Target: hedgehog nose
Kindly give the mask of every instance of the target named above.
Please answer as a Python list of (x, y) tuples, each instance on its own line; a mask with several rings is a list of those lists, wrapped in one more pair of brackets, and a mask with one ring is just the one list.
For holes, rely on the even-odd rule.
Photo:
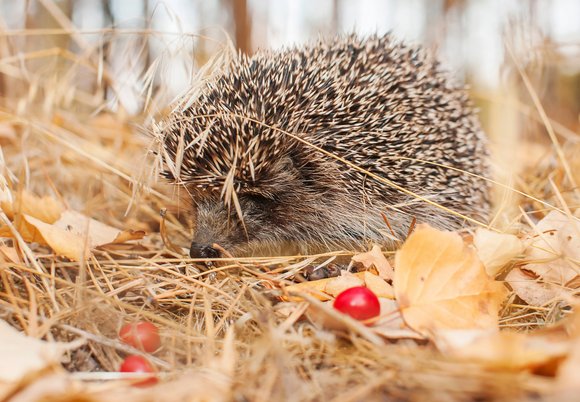
[(216, 258), (220, 255), (219, 251), (207, 244), (192, 242), (189, 253), (191, 258)]

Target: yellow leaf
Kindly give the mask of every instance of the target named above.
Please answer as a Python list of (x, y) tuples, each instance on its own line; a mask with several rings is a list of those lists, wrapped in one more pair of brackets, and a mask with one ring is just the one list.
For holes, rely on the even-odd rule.
[(442, 352), (470, 362), (478, 362), (489, 368), (507, 370), (513, 370), (534, 369), (566, 355), (570, 347), (568, 341), (555, 342), (548, 334), (530, 334), (492, 330), (471, 329), (473, 330), (444, 330), (437, 333), (436, 344)]
[(477, 251), (478, 256), (484, 265), (487, 273), (492, 277), (496, 276), (501, 268), (511, 261), (517, 256), (523, 253), (524, 249), (524, 244), (519, 238), (511, 234), (504, 234), (498, 233), (482, 228), (478, 228), (475, 233), (474, 238), (474, 245)]
[[(327, 282), (325, 287), (324, 292), (334, 297), (346, 290), (350, 288), (364, 285), (364, 281), (361, 277), (361, 275), (355, 275), (345, 271), (341, 271), (341, 275), (334, 278), (330, 278), (331, 280)], [(363, 279), (365, 273), (362, 273)]]
[(363, 279), (365, 284), (367, 288), (373, 292), (376, 296), (389, 299), (395, 299), (393, 287), (382, 278), (368, 271), (364, 271)]
[(90, 249), (84, 238), (78, 234), (59, 227), (55, 225), (51, 225), (33, 217), (29, 216), (24, 216), (25, 220), (34, 227), (43, 240), (41, 243), (48, 244), (56, 254), (77, 261), (88, 258), (90, 255)]
[(388, 339), (416, 339), (420, 340), (425, 339), (423, 336), (409, 328), (402, 318), (399, 307), (396, 301), (379, 297), (379, 301), (381, 308), (381, 315), (371, 328), (373, 332)]
[(569, 217), (557, 211), (552, 211), (535, 226), (535, 234), (532, 239), (532, 243), (526, 252), (526, 258), (531, 262), (524, 267), (533, 272), (541, 278), (544, 282), (562, 286), (573, 280), (580, 271), (580, 222), (573, 217)]
[[(332, 284), (338, 278), (327, 278), (319, 280), (304, 282), (288, 286), (283, 289), (288, 293), (306, 293), (322, 301), (330, 300), (332, 298), (327, 290), (327, 285), (331, 284), (331, 289), (337, 285)], [(360, 272), (353, 274), (348, 274), (358, 279), (355, 285), (350, 286), (359, 286), (363, 284), (363, 279), (365, 272)], [(284, 300), (297, 301), (303, 301), (303, 299), (299, 297), (285, 297)], [(340, 281), (337, 286), (340, 288)]]
[(464, 329), (471, 328), (496, 328), (498, 324), (498, 310), (506, 295), (506, 289), (504, 285), (491, 279), (486, 273), (475, 252), (464, 244), (458, 233), (439, 231), (427, 225), (420, 225), (396, 254), (395, 275), (394, 282), (395, 294), (405, 320), (410, 327), (425, 335), (429, 335), (432, 330), (448, 328)]
[(12, 262), (13, 263), (18, 264), (22, 262), (18, 253), (14, 247), (7, 246), (2, 244), (1, 246), (0, 244), (0, 261)]
[(69, 232), (74, 233), (81, 238), (85, 238), (88, 229), (89, 248), (93, 249), (100, 246), (113, 243), (121, 243), (130, 240), (140, 239), (145, 235), (145, 231), (131, 231), (127, 230), (123, 231), (105, 224), (94, 219), (90, 218), (79, 212), (71, 210), (65, 210), (62, 214), (59, 220), (55, 222), (55, 226), (64, 229)]
[(4, 321), (0, 319), (0, 382), (14, 382), (35, 371), (40, 370), (50, 365), (57, 364), (64, 350), (62, 344), (45, 342), (28, 336), (18, 331)]
[(362, 263), (365, 268), (371, 268), (373, 265), (377, 270), (380, 277), (387, 280), (393, 280), (394, 272), (392, 267), (382, 252), (379, 246), (374, 245), (371, 250), (365, 253), (358, 254), (353, 256), (352, 260), (356, 262)]
[(21, 213), (35, 218), (47, 223), (51, 224), (58, 220), (64, 209), (64, 207), (61, 202), (49, 196), (39, 197), (25, 190), (16, 194), (16, 201), (12, 202), (5, 200), (0, 203), (2, 209), (10, 219), (15, 219), (15, 213)]
[(506, 281), (512, 288), (517, 295), (528, 304), (532, 306), (542, 306), (546, 305), (556, 298), (559, 294), (563, 294), (561, 287), (552, 285), (544, 282), (534, 273), (525, 269), (519, 268), (513, 268), (505, 278)]

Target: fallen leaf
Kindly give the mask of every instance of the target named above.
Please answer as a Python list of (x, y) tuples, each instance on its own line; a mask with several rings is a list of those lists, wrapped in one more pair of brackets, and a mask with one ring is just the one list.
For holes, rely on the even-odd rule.
[[(327, 289), (327, 284), (331, 284), (331, 289), (343, 286), (339, 282), (338, 285), (332, 283), (342, 277), (334, 277), (313, 281), (309, 281), (287, 286), (283, 289), (287, 293), (305, 293), (322, 301), (326, 301), (332, 298)], [(365, 271), (349, 275), (359, 279), (354, 286), (360, 286), (364, 283), (363, 279)], [(292, 301), (304, 301), (301, 297), (290, 296), (282, 298), (285, 300)], [(356, 283), (351, 279), (347, 278), (346, 281), (350, 281), (350, 283)]]
[(480, 260), (484, 264), (486, 271), (490, 277), (494, 277), (498, 274), (499, 270), (516, 257), (522, 254), (525, 248), (523, 242), (517, 237), (511, 234), (505, 234), (497, 233), (487, 229), (482, 228), (478, 228), (475, 233), (473, 242)]
[(352, 261), (362, 263), (365, 268), (368, 269), (374, 266), (378, 272), (380, 277), (386, 280), (392, 280), (394, 276), (394, 271), (392, 267), (382, 252), (378, 245), (374, 245), (371, 250), (365, 253), (358, 254), (353, 256)]
[(564, 327), (566, 331), (572, 338), (572, 343), (568, 356), (558, 368), (557, 373), (557, 380), (558, 388), (564, 391), (572, 390), (577, 391), (580, 389), (580, 384), (578, 381), (578, 373), (580, 369), (580, 315), (579, 306), (575, 305), (572, 314), (564, 319), (560, 325)]
[[(336, 296), (345, 290), (357, 286), (366, 286), (378, 297), (394, 299), (394, 288), (382, 278), (368, 271), (363, 271), (352, 274), (351, 272), (342, 271), (340, 276), (313, 281), (308, 281), (284, 287), (285, 293), (306, 293), (322, 301), (327, 301)], [(291, 297), (283, 297), (284, 300), (291, 301), (302, 301), (303, 298), (290, 296)]]
[(529, 305), (541, 307), (556, 299), (558, 292), (554, 287), (540, 280), (533, 272), (518, 268), (513, 268), (508, 274), (505, 279), (517, 295)]
[(58, 220), (64, 210), (64, 207), (61, 202), (49, 196), (39, 197), (25, 190), (24, 190), (11, 197), (16, 200), (13, 202), (1, 200), (0, 207), (12, 221), (15, 217), (16, 212), (33, 217), (42, 221), (43, 222), (51, 224)]
[(9, 262), (16, 264), (20, 264), (22, 262), (18, 253), (14, 247), (10, 247), (5, 245), (0, 245), (0, 261), (4, 261)]
[(381, 313), (380, 317), (371, 328), (375, 333), (388, 339), (413, 339), (422, 340), (426, 338), (410, 328), (404, 321), (400, 312), (399, 306), (395, 300), (379, 297), (379, 300), (381, 308)]
[(439, 350), (448, 355), (471, 362), (477, 362), (489, 368), (496, 369), (517, 371), (524, 370), (534, 370), (566, 355), (570, 347), (569, 341), (555, 342), (548, 336), (542, 334), (538, 335), (505, 331), (500, 332), (494, 329), (484, 330), (480, 329), (456, 330), (447, 330), (437, 331), (435, 341)]
[(120, 243), (128, 241), (141, 239), (145, 235), (145, 231), (123, 231), (110, 226), (91, 218), (90, 218), (79, 212), (71, 210), (65, 210), (62, 214), (59, 220), (55, 222), (55, 226), (63, 229), (83, 239), (87, 236), (86, 232), (88, 231), (88, 236), (89, 248), (93, 249), (99, 246), (114, 243)]
[(19, 380), (23, 377), (32, 373), (54, 365), (58, 365), (62, 354), (69, 348), (65, 344), (54, 342), (46, 342), (27, 336), (23, 333), (17, 330), (4, 321), (0, 319), (0, 382), (14, 382)]
[[(56, 254), (77, 261), (88, 258), (91, 254), (91, 250), (104, 245), (121, 243), (126, 241), (140, 239), (145, 235), (144, 231), (119, 230), (72, 210), (67, 210), (60, 213), (60, 218), (53, 223), (47, 222), (53, 220), (47, 213), (56, 211), (48, 208), (42, 216), (49, 219), (44, 220), (35, 216), (24, 214), (16, 214), (13, 225), (25, 242), (35, 242), (50, 246)], [(14, 235), (9, 227), (5, 226), (0, 228), (0, 237), (13, 237)]]
[(60, 371), (56, 373), (48, 373), (30, 382), (28, 386), (18, 392), (14, 395), (10, 397), (10, 402), (50, 401), (90, 401), (95, 400), (89, 395), (80, 390), (83, 388), (70, 376)]
[(528, 249), (526, 256), (528, 260), (543, 260), (543, 263), (530, 263), (526, 267), (542, 277), (545, 280), (553, 283), (564, 284), (577, 276), (580, 268), (580, 222), (557, 211), (552, 211), (543, 219), (537, 224), (535, 230), (537, 234), (533, 242)]
[(90, 249), (85, 239), (77, 234), (60, 227), (46, 223), (33, 217), (24, 215), (24, 220), (30, 225), (26, 227), (32, 229), (33, 239), (24, 234), (23, 237), (26, 241), (35, 241), (40, 243), (49, 245), (56, 254), (70, 259), (76, 261), (89, 258), (90, 254)]
[(498, 311), (507, 293), (504, 285), (491, 279), (487, 274), (475, 251), (467, 247), (457, 233), (439, 231), (427, 225), (419, 225), (415, 231), (406, 241), (396, 255), (394, 286), (396, 298), (402, 311), (403, 318), (410, 327), (424, 335), (429, 335), (434, 329), (498, 328)]
[(362, 275), (356, 275), (346, 271), (341, 271), (341, 275), (330, 279), (323, 290), (326, 293), (334, 297), (346, 290), (350, 288), (360, 286), (364, 286), (365, 283), (363, 279), (367, 271), (363, 271), (362, 274), (363, 278), (359, 277)]
[(382, 278), (368, 271), (364, 271), (363, 279), (366, 287), (374, 293), (378, 297), (380, 298), (395, 299), (393, 287)]
[(580, 270), (580, 222), (575, 219), (557, 211), (552, 211), (536, 225), (534, 235), (530, 237), (530, 246), (526, 249), (525, 259), (530, 262), (524, 266), (522, 270), (512, 270), (506, 278), (518, 296), (530, 305), (539, 306), (557, 298), (566, 297), (565, 289), (577, 289), (580, 284), (578, 277)]

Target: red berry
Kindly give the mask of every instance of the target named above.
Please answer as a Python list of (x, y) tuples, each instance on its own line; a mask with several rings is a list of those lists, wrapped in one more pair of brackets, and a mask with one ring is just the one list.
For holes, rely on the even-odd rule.
[[(120, 367), (120, 372), (135, 373), (154, 373), (155, 371), (152, 365), (148, 360), (141, 356), (135, 355), (130, 355), (125, 358)], [(141, 381), (134, 383), (134, 385), (152, 385), (157, 383), (157, 378), (153, 375), (150, 377), (148, 377)]]
[(358, 320), (366, 320), (380, 315), (380, 304), (378, 298), (372, 291), (367, 288), (362, 286), (350, 288), (340, 293), (336, 298), (333, 305), (335, 309)]
[(139, 322), (126, 324), (121, 329), (119, 333), (120, 339), (127, 344), (132, 346), (140, 350), (148, 352), (152, 352), (158, 349), (161, 343), (158, 328), (152, 323), (145, 321), (141, 321)]

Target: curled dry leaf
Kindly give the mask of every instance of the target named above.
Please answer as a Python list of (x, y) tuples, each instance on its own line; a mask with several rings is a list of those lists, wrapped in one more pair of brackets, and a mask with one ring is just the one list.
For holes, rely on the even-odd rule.
[[(363, 283), (362, 280), (364, 276), (364, 272), (354, 273), (349, 275), (355, 278), (355, 280), (349, 278), (341, 279), (342, 275), (339, 277), (327, 278), (319, 280), (304, 282), (288, 286), (283, 289), (288, 293), (305, 293), (322, 301), (330, 300), (332, 297), (327, 289), (327, 285), (331, 284), (331, 291), (333, 287), (341, 288), (340, 281), (338, 286), (333, 285), (333, 282), (338, 280), (353, 283), (357, 283), (351, 286), (359, 286)], [(290, 296), (291, 297), (285, 297), (286, 300), (295, 301), (303, 301), (303, 298)]]
[(22, 262), (18, 253), (14, 247), (10, 247), (2, 244), (1, 246), (0, 244), (0, 261), (10, 262), (13, 263), (18, 264)]
[(388, 339), (413, 339), (422, 340), (426, 338), (410, 328), (404, 321), (400, 312), (399, 306), (395, 300), (387, 299), (380, 297), (379, 300), (381, 308), (381, 315), (371, 328), (375, 333)]
[(88, 235), (89, 247), (93, 249), (100, 246), (108, 244), (120, 243), (128, 241), (141, 239), (145, 235), (145, 231), (120, 230), (88, 217), (76, 211), (68, 210), (63, 212), (59, 220), (55, 222), (55, 226), (75, 234), (81, 238), (85, 238), (88, 229)]
[(34, 241), (39, 243), (46, 244), (51, 247), (55, 254), (68, 258), (75, 261), (79, 261), (82, 259), (87, 259), (90, 255), (90, 250), (87, 243), (84, 238), (57, 226), (49, 224), (30, 216), (24, 215), (23, 220), (26, 224), (20, 227), (19, 231), (22, 235), (25, 241)]
[(575, 305), (572, 314), (564, 320), (561, 326), (565, 327), (566, 333), (571, 335), (571, 346), (569, 354), (562, 364), (558, 367), (557, 376), (557, 382), (559, 387), (563, 392), (574, 391), (576, 396), (580, 388), (580, 384), (578, 381), (578, 373), (580, 369), (580, 305)]
[(46, 342), (25, 335), (14, 328), (4, 321), (0, 320), (0, 382), (5, 383), (15, 382), (27, 375), (51, 366), (57, 366), (63, 353), (70, 347), (68, 345), (55, 342)]
[(580, 221), (573, 217), (569, 217), (557, 211), (552, 211), (538, 223), (535, 229), (535, 235), (526, 255), (530, 262), (526, 268), (541, 276), (545, 281), (561, 285), (565, 284), (575, 278), (580, 270)]
[[(56, 254), (76, 261), (88, 258), (92, 249), (103, 245), (121, 243), (131, 240), (141, 239), (145, 235), (144, 231), (121, 230), (111, 227), (75, 211), (65, 210), (60, 202), (50, 197), (38, 197), (24, 191), (16, 197), (16, 201), (12, 203), (8, 198), (4, 197), (1, 205), (8, 218), (13, 219), (13, 225), (25, 242), (35, 242), (50, 246)], [(0, 237), (14, 237), (11, 228), (3, 225), (0, 229)]]
[(475, 233), (473, 242), (480, 260), (482, 261), (489, 276), (494, 277), (498, 274), (499, 270), (516, 257), (522, 254), (525, 248), (523, 243), (517, 236), (510, 234), (506, 234), (496, 233), (490, 230), (482, 228), (478, 228)]
[(498, 328), (498, 311), (506, 295), (506, 289), (503, 284), (495, 281), (489, 277), (474, 250), (467, 247), (457, 233), (439, 231), (427, 225), (420, 225), (414, 233), (410, 236), (396, 255), (394, 286), (396, 298), (402, 311), (403, 317), (410, 327), (424, 335), (429, 335), (433, 330), (449, 328), (459, 329), (476, 328)]
[(25, 388), (18, 391), (15, 395), (10, 397), (10, 402), (50, 401), (91, 401), (95, 400), (87, 393), (86, 395), (79, 389), (83, 389), (74, 380), (71, 376), (61, 372), (56, 372), (41, 377), (32, 382)]
[(19, 213), (33, 217), (43, 222), (51, 224), (57, 221), (60, 217), (65, 208), (61, 202), (49, 196), (39, 197), (25, 190), (12, 195), (11, 198), (16, 200), (14, 202), (2, 199), (0, 206), (2, 209), (11, 220), (14, 219), (15, 213)]
[(520, 268), (513, 268), (508, 274), (505, 279), (517, 295), (528, 304), (534, 306), (544, 306), (556, 298), (560, 290), (540, 280), (538, 276), (531, 271)]
[(557, 211), (552, 211), (536, 225), (534, 235), (530, 238), (531, 243), (526, 252), (526, 259), (530, 262), (520, 270), (512, 270), (506, 279), (518, 296), (531, 305), (540, 306), (566, 293), (561, 290), (568, 288), (573, 289), (579, 288), (578, 273), (580, 269), (580, 223), (576, 218), (567, 216)]
[(439, 350), (454, 357), (472, 362), (477, 362), (494, 369), (511, 370), (517, 371), (522, 370), (532, 370), (561, 358), (567, 354), (569, 349), (569, 341), (563, 341), (555, 342), (547, 333), (538, 335), (505, 331), (501, 332), (493, 329), (489, 330), (472, 329), (470, 330), (447, 330), (437, 331), (435, 341)]
[[(328, 294), (334, 297), (346, 290), (353, 287), (361, 286), (365, 286), (364, 280), (358, 274), (358, 276), (346, 271), (341, 271), (341, 275), (334, 278), (330, 278), (331, 280), (327, 282), (325, 287), (323, 291)], [(366, 272), (363, 272), (363, 277)]]
[(366, 287), (370, 289), (377, 297), (391, 299), (395, 299), (393, 287), (382, 278), (368, 271), (364, 271), (363, 279)]
[(378, 245), (374, 245), (370, 251), (352, 256), (352, 261), (362, 263), (365, 268), (368, 269), (374, 266), (376, 269), (380, 277), (386, 280), (392, 280), (394, 276), (394, 271), (392, 267), (382, 252)]
[[(366, 286), (378, 296), (376, 297), (381, 297), (394, 299), (394, 291), (392, 286), (380, 277), (368, 271), (364, 271), (353, 274), (348, 272), (342, 271), (340, 277), (329, 278), (313, 281), (304, 282), (288, 286), (283, 289), (288, 293), (306, 293), (322, 301), (329, 300), (345, 290), (357, 286)], [(303, 301), (301, 297), (288, 296), (283, 298), (286, 300), (293, 301)]]

